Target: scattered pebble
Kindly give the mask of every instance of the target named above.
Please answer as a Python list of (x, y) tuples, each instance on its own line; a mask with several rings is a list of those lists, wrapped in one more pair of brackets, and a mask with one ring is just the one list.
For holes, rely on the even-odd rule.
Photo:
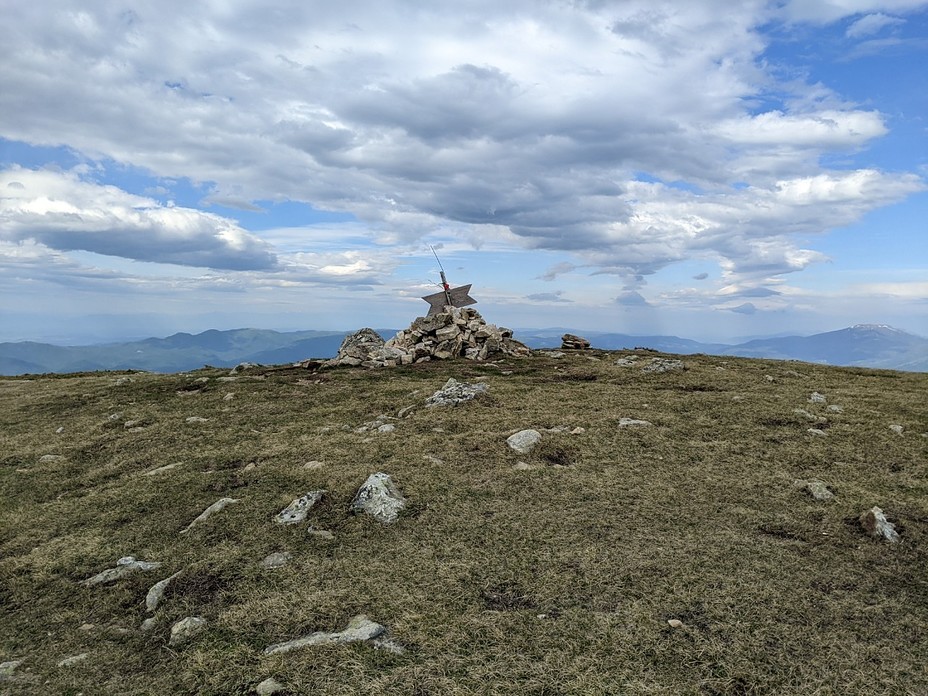
[(64, 427), (58, 427), (55, 432), (57, 434), (62, 434), (64, 431)]
[(670, 627), (676, 629), (683, 628), (684, 626), (683, 622), (678, 619), (670, 619), (666, 621)]
[(303, 468), (311, 470), (321, 469), (324, 465), (322, 461), (313, 460), (312, 461), (306, 462), (303, 466)]
[(383, 433), (392, 432), (396, 430), (395, 425), (387, 423), (389, 424), (384, 424), (378, 427), (376, 431)]
[(536, 468), (523, 461), (518, 461), (513, 467), (514, 470), (521, 471), (530, 470)]
[(230, 401), (234, 399), (235, 397), (235, 393), (226, 393), (223, 398), (224, 401)]
[(811, 394), (809, 400), (810, 403), (824, 403), (827, 401), (826, 397), (822, 394), (816, 391)]
[(827, 406), (827, 410), (830, 412), (837, 413), (843, 413), (844, 409), (842, 406), (836, 404), (832, 404)]
[(85, 623), (80, 626), (78, 630), (85, 631), (89, 631), (94, 629), (96, 625), (88, 623)]
[(826, 435), (825, 431), (815, 428), (810, 428), (806, 431), (811, 435), (817, 437), (825, 437)]
[(891, 431), (898, 435), (902, 435), (904, 431), (903, 426), (898, 424), (893, 424), (888, 427)]
[(251, 471), (257, 468), (257, 464), (254, 462), (249, 462), (244, 468), (243, 466), (243, 471)]
[(41, 456), (38, 460), (39, 463), (51, 463), (60, 461), (66, 458), (61, 455), (46, 454)]
[(307, 533), (311, 536), (325, 540), (331, 540), (335, 539), (335, 535), (331, 532), (327, 530), (317, 529), (311, 526), (307, 528)]
[(815, 500), (824, 501), (832, 499), (834, 496), (833, 492), (829, 489), (825, 483), (816, 479), (804, 482), (798, 482)]
[(440, 466), (444, 464), (444, 460), (441, 459), (431, 454), (427, 454), (422, 457), (430, 463), (437, 466)]
[(188, 423), (202, 423), (207, 422), (210, 420), (207, 418), (196, 416), (186, 417), (185, 422)]
[(149, 617), (144, 620), (139, 628), (143, 632), (148, 632), (154, 629), (157, 622), (155, 618)]
[(115, 386), (121, 386), (132, 383), (134, 380), (129, 377), (121, 377), (115, 380)]

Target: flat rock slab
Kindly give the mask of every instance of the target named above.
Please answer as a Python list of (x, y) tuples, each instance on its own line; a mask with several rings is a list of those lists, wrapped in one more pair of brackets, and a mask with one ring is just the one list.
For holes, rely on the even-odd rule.
[(89, 653), (82, 653), (76, 655), (70, 656), (63, 659), (56, 663), (56, 666), (61, 667), (69, 667), (74, 665), (85, 660), (89, 657)]
[(619, 427), (644, 427), (653, 425), (651, 422), (644, 420), (621, 417), (618, 422)]
[(542, 436), (537, 430), (531, 429), (527, 429), (518, 432), (510, 436), (506, 441), (510, 448), (521, 454), (527, 454), (541, 441)]
[(261, 562), (262, 567), (270, 569), (282, 567), (286, 565), (290, 560), (292, 556), (289, 552), (274, 552), (265, 557)]
[(386, 630), (384, 626), (373, 621), (364, 615), (358, 615), (352, 619), (344, 630), (330, 633), (324, 632), (316, 632), (304, 637), (268, 646), (263, 652), (268, 655), (282, 653), (311, 646), (355, 642), (372, 640), (383, 634)]
[(317, 490), (308, 492), (304, 495), (294, 500), (283, 510), (276, 515), (274, 519), (277, 523), (289, 525), (301, 523), (306, 519), (310, 511), (323, 497), (326, 492), (325, 490)]
[(369, 476), (356, 493), (351, 505), (351, 511), (355, 513), (365, 513), (369, 514), (382, 523), (387, 524), (395, 522), (400, 512), (405, 506), (405, 498), (396, 486), (391, 476), (382, 472), (378, 472)]
[(161, 562), (153, 562), (137, 561), (134, 557), (129, 556), (118, 559), (116, 567), (105, 570), (95, 575), (80, 582), (79, 584), (90, 587), (92, 586), (114, 582), (135, 572), (152, 570), (161, 566)]
[(673, 359), (659, 358), (652, 358), (649, 364), (643, 367), (641, 371), (647, 373), (660, 373), (684, 370), (684, 365), (682, 361)]
[(191, 528), (200, 523), (201, 523), (215, 513), (220, 511), (229, 505), (239, 502), (237, 499), (227, 498), (222, 498), (208, 507), (184, 529), (179, 533), (183, 534), (187, 533)]
[(445, 385), (431, 396), (425, 402), (427, 407), (455, 405), (466, 402), (487, 391), (487, 385), (482, 383), (467, 383), (459, 382), (453, 378), (449, 378)]

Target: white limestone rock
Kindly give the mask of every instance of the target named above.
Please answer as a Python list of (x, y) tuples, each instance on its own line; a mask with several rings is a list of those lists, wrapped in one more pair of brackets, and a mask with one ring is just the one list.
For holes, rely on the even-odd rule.
[(816, 391), (811, 394), (809, 400), (810, 403), (826, 403), (827, 399), (824, 395)]
[(273, 678), (267, 678), (258, 684), (255, 689), (256, 696), (270, 696), (286, 690), (285, 686)]
[(351, 619), (346, 628), (341, 631), (329, 633), (325, 632), (316, 632), (305, 637), (270, 645), (263, 651), (267, 655), (282, 653), (311, 646), (366, 641), (370, 641), (379, 637), (387, 630), (384, 626), (373, 621), (364, 615), (358, 615)]
[(177, 577), (183, 571), (178, 571), (172, 575), (158, 582), (150, 588), (146, 596), (146, 608), (149, 613), (154, 612), (159, 604), (167, 587), (171, 581)]
[(891, 431), (898, 435), (903, 435), (904, 429), (902, 425), (897, 424), (893, 424), (888, 427)]
[(327, 490), (313, 490), (294, 500), (283, 510), (276, 515), (274, 519), (277, 523), (287, 525), (298, 524), (305, 521), (310, 511), (323, 497)]
[(127, 556), (119, 559), (115, 567), (103, 571), (95, 575), (80, 582), (79, 584), (90, 587), (101, 584), (107, 584), (118, 580), (136, 572), (152, 570), (161, 566), (162, 562), (155, 562), (137, 561), (133, 556)]
[(196, 525), (201, 523), (215, 513), (220, 511), (229, 505), (239, 502), (237, 499), (227, 498), (222, 498), (217, 501), (208, 507), (184, 529), (179, 533), (184, 534)]
[(625, 417), (621, 417), (618, 422), (619, 427), (643, 427), (652, 426), (653, 424), (646, 420), (636, 419)]
[(66, 657), (56, 663), (56, 667), (70, 667), (76, 664), (85, 660), (89, 657), (89, 653), (81, 653), (73, 656)]
[(205, 630), (207, 625), (206, 619), (195, 616), (189, 616), (179, 621), (172, 626), (169, 642), (171, 646), (180, 646), (190, 641)]
[(405, 506), (405, 498), (399, 490), (390, 475), (382, 472), (378, 472), (369, 476), (356, 493), (351, 505), (352, 512), (369, 514), (382, 523), (387, 524), (395, 522), (400, 512)]
[(442, 388), (438, 390), (426, 400), (426, 407), (443, 406), (452, 406), (472, 400), (478, 395), (487, 391), (488, 387), (485, 383), (473, 383), (471, 384), (460, 382), (453, 378), (449, 378)]
[(649, 364), (642, 368), (641, 372), (650, 373), (661, 373), (679, 371), (685, 370), (682, 360), (655, 357), (651, 359)]
[(816, 479), (798, 482), (806, 492), (818, 501), (826, 501), (834, 498), (834, 494), (825, 483)]
[(272, 569), (282, 567), (288, 563), (292, 557), (289, 552), (274, 552), (265, 557), (261, 562), (261, 566), (268, 569)]
[(888, 521), (881, 508), (875, 506), (861, 514), (859, 520), (864, 530), (872, 537), (879, 539), (884, 539), (892, 544), (900, 541), (900, 537), (893, 524)]
[(814, 437), (826, 437), (826, 433), (822, 430), (817, 428), (809, 428), (806, 432)]
[(510, 436), (506, 441), (510, 448), (521, 454), (527, 454), (541, 441), (542, 435), (537, 430), (531, 429), (525, 429)]

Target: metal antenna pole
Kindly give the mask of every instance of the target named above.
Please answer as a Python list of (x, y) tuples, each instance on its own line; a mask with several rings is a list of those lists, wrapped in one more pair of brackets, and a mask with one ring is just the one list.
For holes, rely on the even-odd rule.
[(436, 259), (439, 265), (442, 284), (447, 306), (453, 306), (453, 304), (450, 292), (450, 286), (447, 282), (444, 269), (438, 256), (433, 247), (430, 244), (429, 247)]

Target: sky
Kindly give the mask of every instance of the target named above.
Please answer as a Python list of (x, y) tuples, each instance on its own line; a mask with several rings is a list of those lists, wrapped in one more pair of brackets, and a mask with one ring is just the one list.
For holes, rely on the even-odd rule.
[(928, 0), (535, 0), (430, 2), (273, 0), (5, 2), (0, 59), (0, 341), (91, 343), (219, 328), (314, 329), (403, 328), (429, 308), (419, 297), (438, 290), (439, 259), (452, 285), (474, 284), (471, 293), (486, 321), (516, 329), (557, 327), (721, 341), (778, 334), (807, 334), (878, 322), (928, 337)]

